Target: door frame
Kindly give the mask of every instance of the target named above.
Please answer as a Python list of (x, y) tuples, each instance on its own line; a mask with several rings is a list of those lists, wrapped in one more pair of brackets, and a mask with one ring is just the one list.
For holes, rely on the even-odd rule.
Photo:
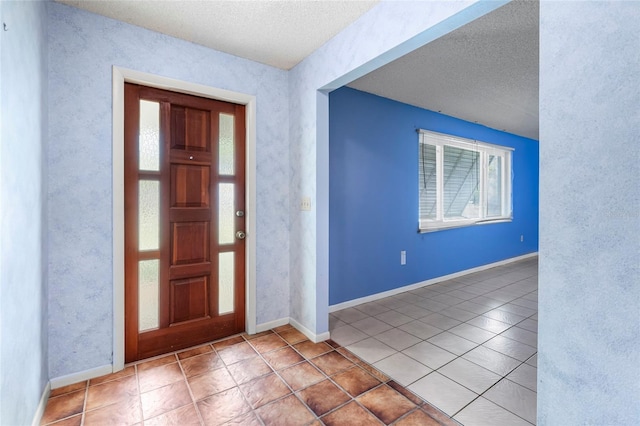
[(112, 168), (113, 190), (112, 195), (113, 217), (113, 343), (112, 372), (120, 371), (124, 368), (125, 350), (124, 296), (125, 286), (124, 261), (125, 257), (124, 242), (124, 82), (131, 83), (244, 105), (245, 105), (246, 139), (246, 173), (245, 177), (246, 193), (246, 260), (245, 325), (247, 333), (252, 334), (256, 332), (256, 199), (256, 96), (216, 88), (113, 66), (112, 79), (112, 105), (113, 111), (112, 134)]

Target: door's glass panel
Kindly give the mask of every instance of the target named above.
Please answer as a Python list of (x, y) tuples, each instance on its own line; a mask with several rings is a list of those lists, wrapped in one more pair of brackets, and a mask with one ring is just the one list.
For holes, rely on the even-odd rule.
[(221, 113), (219, 117), (219, 173), (222, 175), (231, 175), (235, 174), (234, 165), (235, 154), (234, 149), (234, 116), (232, 115)]
[(235, 235), (234, 237), (235, 228), (234, 224), (235, 220), (234, 205), (235, 207), (234, 196), (235, 189), (233, 183), (221, 183), (219, 186), (219, 201), (218, 199), (219, 213), (218, 219), (219, 227), (219, 244), (230, 244), (234, 242)]
[(224, 253), (219, 253), (219, 302), (218, 311), (219, 315), (234, 312), (234, 272), (235, 268), (234, 261), (234, 252), (226, 252)]
[(503, 164), (501, 156), (489, 155), (489, 158), (487, 174), (487, 209), (486, 216), (491, 217), (502, 216), (502, 164)]
[(160, 126), (159, 103), (144, 100), (140, 100), (139, 152), (139, 170), (159, 171), (160, 157)]
[(160, 202), (159, 181), (145, 180), (139, 180), (139, 187), (138, 201), (139, 209), (139, 250), (159, 250), (159, 220)]
[(139, 331), (142, 332), (148, 330), (159, 328), (159, 260), (155, 260), (149, 260), (139, 261), (138, 285), (139, 315)]

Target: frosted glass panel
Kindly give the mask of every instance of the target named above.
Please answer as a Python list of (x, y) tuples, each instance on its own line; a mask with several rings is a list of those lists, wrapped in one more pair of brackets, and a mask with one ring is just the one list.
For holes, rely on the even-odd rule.
[(140, 170), (159, 171), (160, 136), (159, 103), (142, 100), (140, 100), (139, 156), (139, 166)]
[(218, 219), (219, 227), (219, 244), (230, 244), (234, 242), (234, 235), (235, 229), (234, 225), (235, 219), (234, 204), (234, 184), (228, 183), (221, 183), (219, 186), (219, 215)]
[(235, 171), (234, 168), (234, 116), (227, 114), (220, 114), (219, 119), (220, 126), (219, 135), (219, 173), (222, 175), (233, 175)]
[(218, 311), (219, 315), (234, 312), (234, 252), (219, 253), (219, 304)]
[(139, 186), (139, 250), (159, 250), (159, 217), (160, 205), (159, 185), (159, 181), (144, 180), (140, 180)]
[(159, 328), (159, 260), (146, 260), (144, 261), (139, 261), (138, 288), (139, 306), (139, 332)]

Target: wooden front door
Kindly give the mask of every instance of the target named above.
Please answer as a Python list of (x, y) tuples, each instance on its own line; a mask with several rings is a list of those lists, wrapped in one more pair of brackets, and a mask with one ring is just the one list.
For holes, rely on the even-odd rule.
[(125, 91), (125, 361), (130, 362), (188, 347), (245, 331), (245, 244), (244, 235), (245, 215), (245, 123), (244, 106), (126, 83)]

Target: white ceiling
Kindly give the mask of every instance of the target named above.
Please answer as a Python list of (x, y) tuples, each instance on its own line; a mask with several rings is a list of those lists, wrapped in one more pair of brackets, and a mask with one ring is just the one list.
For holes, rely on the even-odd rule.
[(512, 2), (460, 28), (349, 84), (353, 88), (466, 120), (538, 140), (539, 5), (538, 1), (513, 1)]
[[(351, 83), (350, 87), (466, 120), (538, 140), (538, 73), (539, 5), (537, 0), (516, 0)], [(62, 3), (209, 47), (221, 51), (287, 70), (294, 66), (378, 3), (378, 1), (302, 0), (223, 1), (219, 0), (169, 1), (147, 0), (55, 0)]]
[(334, 1), (282, 0), (241, 1), (217, 0), (168, 1), (148, 0), (55, 0), (65, 4), (192, 42), (220, 51), (287, 70), (294, 66), (374, 6), (379, 0)]

